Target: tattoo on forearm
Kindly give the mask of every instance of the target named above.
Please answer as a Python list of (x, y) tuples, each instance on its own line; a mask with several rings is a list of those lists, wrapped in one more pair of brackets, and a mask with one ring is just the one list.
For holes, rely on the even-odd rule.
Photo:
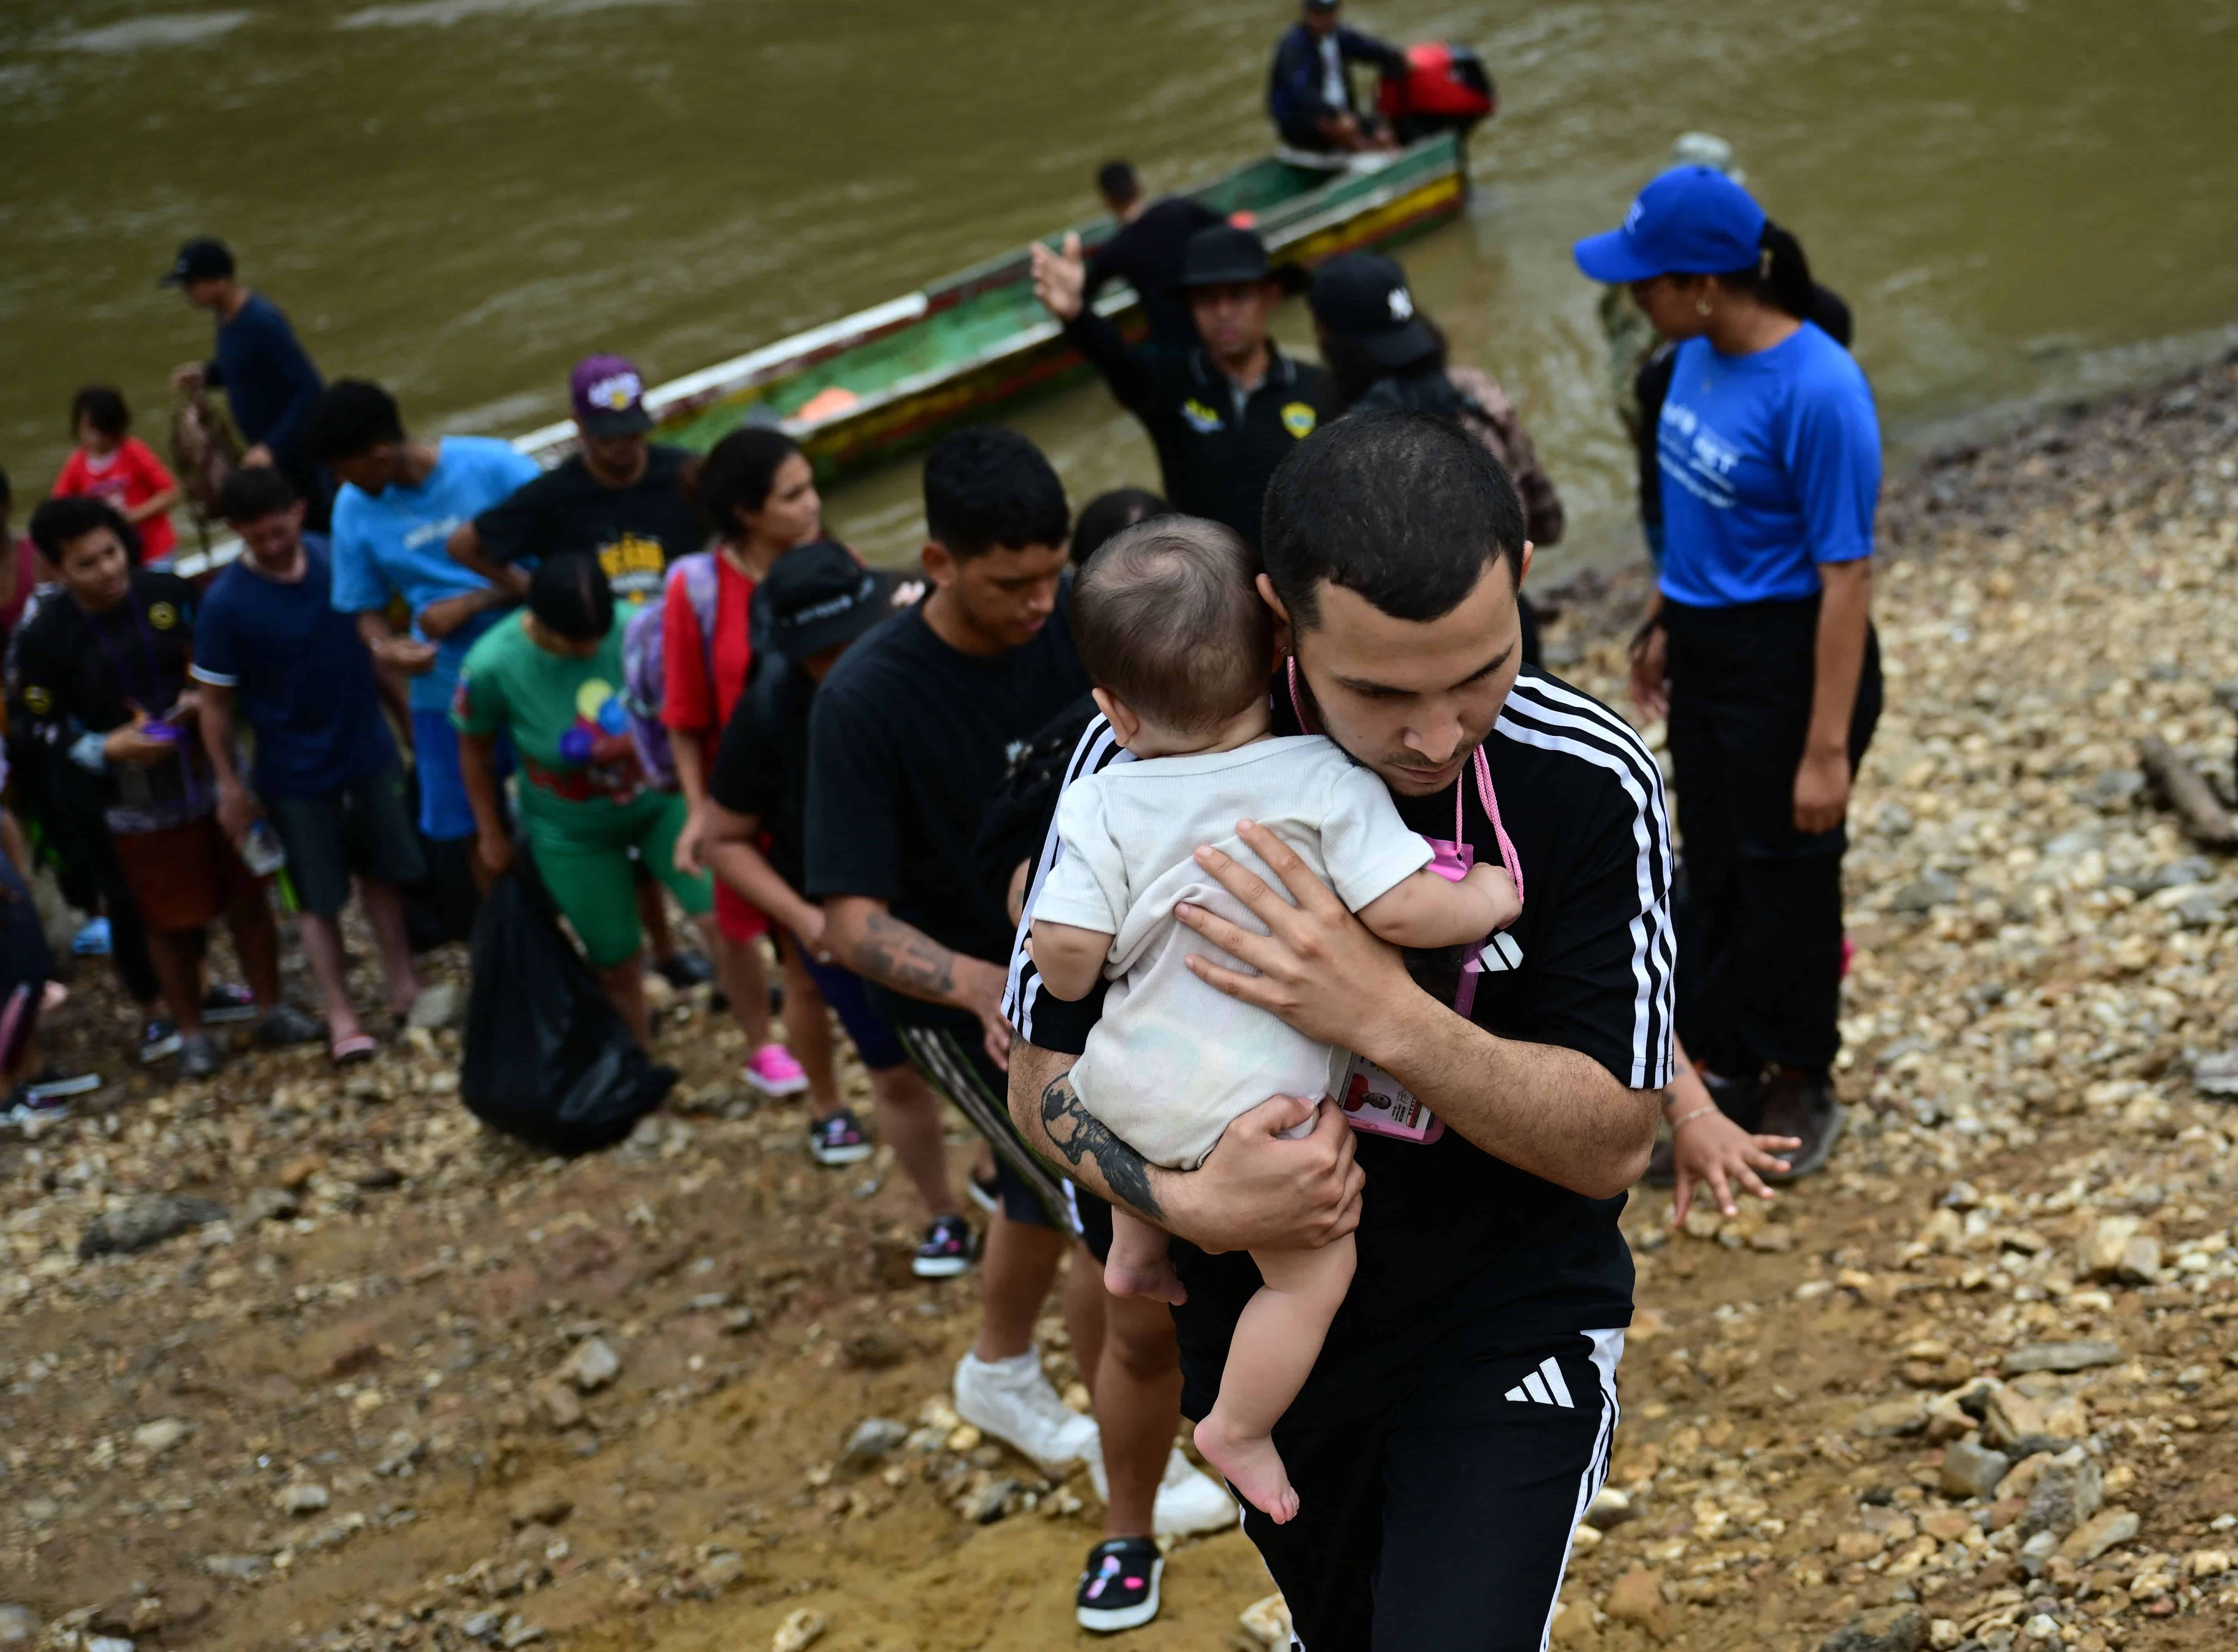
[(1052, 1145), (1076, 1167), (1092, 1158), (1116, 1199), (1152, 1220), (1162, 1220), (1163, 1213), (1150, 1186), (1148, 1161), (1084, 1108), (1068, 1075), (1061, 1074), (1043, 1090), (1042, 1117)]
[(865, 921), (862, 933), (851, 949), (849, 962), (857, 972), (908, 995), (939, 1001), (953, 995), (955, 955), (905, 923), (883, 912), (874, 912)]

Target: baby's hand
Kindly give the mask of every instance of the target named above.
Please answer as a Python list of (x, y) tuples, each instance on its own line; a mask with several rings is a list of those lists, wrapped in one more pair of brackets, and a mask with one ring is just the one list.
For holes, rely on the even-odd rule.
[(1522, 902), (1513, 879), (1505, 868), (1496, 862), (1484, 862), (1474, 865), (1463, 879), (1463, 886), (1476, 891), (1480, 899), (1486, 902), (1493, 918), (1486, 933), (1506, 929), (1521, 915)]

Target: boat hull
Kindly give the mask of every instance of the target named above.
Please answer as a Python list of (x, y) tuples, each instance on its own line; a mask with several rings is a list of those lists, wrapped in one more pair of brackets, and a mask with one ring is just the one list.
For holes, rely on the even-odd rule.
[[(957, 424), (984, 420), (1084, 375), (1088, 369), (1033, 300), (1023, 252), (956, 275), (903, 300), (649, 393), (660, 439), (701, 450), (747, 421), (778, 424), (801, 442), (823, 482), (831, 483), (924, 444)], [(1219, 211), (1248, 214), (1278, 262), (1313, 265), (1341, 252), (1390, 244), (1454, 218), (1465, 208), (1468, 185), (1459, 138), (1445, 134), (1414, 145), (1374, 172), (1321, 174), (1278, 160), (1257, 162), (1193, 193)], [(547, 465), (572, 449), (573, 431), (562, 425), (520, 444)], [(1142, 328), (1140, 302), (1122, 288), (1098, 307), (1132, 335)], [(1078, 228), (1090, 248), (1112, 230), (1106, 221)]]

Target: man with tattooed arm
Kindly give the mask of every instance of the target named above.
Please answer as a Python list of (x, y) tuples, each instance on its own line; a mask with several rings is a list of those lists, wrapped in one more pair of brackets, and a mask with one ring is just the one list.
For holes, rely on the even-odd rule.
[[(1175, 1389), (1170, 1334), (1160, 1314), (1148, 1353), (1113, 1376), (1089, 1377), (1107, 1433), (1064, 1406), (1041, 1369), (1032, 1330), (1077, 1224), (1075, 1200), (1016, 1140), (1003, 1102), (1010, 1029), (1000, 1008), (1011, 935), (1007, 915), (976, 874), (975, 838), (1003, 787), (1010, 756), (1089, 690), (1068, 623), (1068, 506), (1059, 479), (1032, 443), (1010, 431), (980, 426), (954, 433), (930, 449), (924, 465), (927, 597), (858, 640), (824, 680), (811, 716), (805, 893), (825, 907), (824, 945), (836, 961), (856, 972), (922, 1072), (986, 1134), (997, 1151), (999, 1204), (989, 1226), (982, 1269), (982, 1329), (956, 1373), (956, 1406), (966, 1420), (1055, 1470), (1083, 1456), (1109, 1477), (1109, 1520), (1145, 1538), (1168, 1503), (1197, 1490), (1225, 1518), (1222, 1494), (1182, 1463), (1182, 1483), (1169, 1485)], [(1106, 1338), (1108, 1305), (1098, 1274), (1092, 1305), (1068, 1293), (1076, 1351), (1089, 1373)], [(1142, 1411), (1164, 1418), (1141, 1440), (1112, 1441), (1109, 1418)]]

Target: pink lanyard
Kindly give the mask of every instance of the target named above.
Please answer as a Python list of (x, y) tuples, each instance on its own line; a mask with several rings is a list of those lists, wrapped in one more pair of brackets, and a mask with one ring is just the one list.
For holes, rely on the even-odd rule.
[[(1524, 895), (1524, 877), (1520, 858), (1506, 830), (1483, 748), (1480, 744), (1473, 754), (1473, 766), (1480, 802), (1493, 826), (1504, 867), (1514, 882), (1519, 900)], [(1286, 660), (1287, 684), (1294, 715), (1301, 731), (1313, 731), (1303, 709), (1299, 690), (1294, 655)], [(1455, 782), (1455, 844), (1466, 843), (1464, 812), (1465, 790), (1461, 778)]]

